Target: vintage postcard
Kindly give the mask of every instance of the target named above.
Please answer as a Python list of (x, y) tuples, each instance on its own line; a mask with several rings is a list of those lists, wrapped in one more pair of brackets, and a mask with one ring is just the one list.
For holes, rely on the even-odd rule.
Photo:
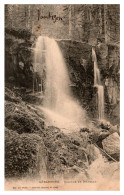
[(5, 191), (16, 191), (120, 191), (120, 84), (120, 4), (4, 4), (5, 14), (5, 37), (5, 99), (4, 103), (5, 107), (5, 162)]

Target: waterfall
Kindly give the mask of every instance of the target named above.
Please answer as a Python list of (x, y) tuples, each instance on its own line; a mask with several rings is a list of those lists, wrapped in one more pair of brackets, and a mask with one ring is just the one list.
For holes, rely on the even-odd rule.
[(80, 124), (81, 126), (85, 125), (85, 112), (76, 100), (73, 99), (69, 85), (70, 83), (68, 72), (65, 62), (59, 47), (57, 43), (54, 39), (49, 38), (40, 36), (37, 40), (36, 42), (35, 55), (35, 71), (37, 70), (41, 76), (41, 80), (44, 75), (42, 74), (44, 69), (45, 71), (45, 87), (43, 106), (42, 108), (47, 115), (47, 119), (48, 117), (54, 125), (65, 128), (70, 126), (71, 124), (71, 128), (75, 128), (75, 123), (79, 129)]
[(97, 89), (98, 99), (98, 116), (99, 120), (103, 120), (104, 118), (104, 88), (102, 84), (101, 85), (100, 71), (97, 64), (97, 60), (96, 53), (94, 48), (92, 48), (92, 55), (94, 63), (94, 87), (98, 88)]

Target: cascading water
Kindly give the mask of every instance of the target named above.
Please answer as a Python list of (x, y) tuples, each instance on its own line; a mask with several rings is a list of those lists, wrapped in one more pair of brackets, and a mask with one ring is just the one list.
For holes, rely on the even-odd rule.
[(40, 71), (42, 76), (43, 70), (44, 68), (45, 70), (46, 75), (45, 82), (45, 94), (44, 98), (43, 107), (42, 108), (53, 125), (55, 125), (61, 128), (67, 128), (76, 129), (75, 125), (79, 128), (81, 124), (81, 127), (85, 125), (85, 112), (78, 103), (72, 97), (69, 85), (70, 82), (67, 69), (65, 64), (64, 59), (56, 41), (47, 37), (43, 37), (41, 36), (37, 39), (36, 43), (35, 54), (35, 70), (36, 68), (40, 74)]
[(97, 59), (95, 50), (96, 49), (92, 48), (92, 55), (94, 63), (94, 87), (98, 88), (97, 89), (98, 97), (98, 116), (99, 120), (103, 120), (104, 118), (104, 88), (101, 84), (100, 73), (97, 63)]

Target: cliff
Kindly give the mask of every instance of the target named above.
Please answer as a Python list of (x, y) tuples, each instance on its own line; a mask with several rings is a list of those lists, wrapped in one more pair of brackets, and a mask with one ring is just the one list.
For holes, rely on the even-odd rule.
[[(94, 70), (92, 58), (92, 46), (86, 43), (69, 40), (56, 40), (61, 50), (65, 60), (68, 70), (71, 83), (70, 84), (74, 97), (79, 99), (83, 107), (88, 113), (91, 118), (97, 118), (96, 90), (93, 85), (94, 85)], [(21, 32), (19, 31), (11, 31), (6, 31), (5, 64), (5, 77), (7, 85), (11, 85), (17, 87), (21, 87), (24, 92), (27, 89), (31, 91), (33, 90), (33, 74), (37, 78), (37, 82), (41, 82), (38, 73), (34, 73), (33, 67), (34, 65), (34, 53), (33, 51), (36, 37), (32, 36), (28, 31)], [(104, 87), (105, 95), (105, 117), (109, 119), (113, 124), (119, 123), (119, 93), (120, 77), (119, 69), (120, 71), (119, 62), (119, 45), (110, 45), (103, 42), (99, 42), (96, 47), (96, 52), (98, 64), (101, 74), (102, 83)], [(21, 33), (28, 35), (19, 37)], [(37, 92), (37, 87), (35, 83), (34, 87)]]

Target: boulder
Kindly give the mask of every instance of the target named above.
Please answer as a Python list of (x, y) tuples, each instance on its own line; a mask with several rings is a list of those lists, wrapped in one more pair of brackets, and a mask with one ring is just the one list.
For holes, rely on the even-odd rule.
[(26, 133), (21, 134), (21, 135), (14, 131), (10, 130), (6, 128), (5, 131), (5, 177), (8, 178), (16, 177), (21, 178), (19, 177), (24, 177), (31, 176), (29, 177), (40, 176), (46, 176), (46, 170), (47, 156), (47, 152), (41, 137), (35, 134), (24, 134)]
[(116, 133), (114, 133), (110, 135), (102, 141), (102, 143), (104, 151), (113, 157), (117, 160), (119, 160), (120, 152), (120, 138), (118, 134), (119, 133), (114, 132)]
[(24, 133), (39, 133), (43, 132), (43, 131), (45, 127), (44, 120), (42, 117), (42, 112), (39, 111), (39, 109), (36, 109), (30, 106), (30, 107), (28, 106), (22, 101), (20, 96), (18, 97), (16, 97), (14, 93), (11, 92), (13, 91), (6, 90), (5, 95), (5, 100), (6, 98), (5, 105), (5, 124), (6, 128), (7, 128), (14, 131), (18, 132), (19, 134)]
[(102, 130), (100, 133), (99, 137), (99, 141), (100, 139), (101, 141), (106, 138), (106, 137), (110, 135), (110, 132), (107, 130)]
[(110, 133), (114, 133), (117, 132), (120, 136), (120, 132), (119, 127), (118, 125), (113, 125), (115, 126), (111, 126), (109, 130)]
[(105, 120), (104, 120), (100, 122), (99, 127), (101, 127), (103, 129), (109, 130), (111, 126), (110, 122)]
[(90, 165), (91, 163), (92, 162), (99, 158), (100, 154), (100, 150), (93, 144), (88, 144), (86, 150), (87, 155), (88, 153), (88, 158)]

